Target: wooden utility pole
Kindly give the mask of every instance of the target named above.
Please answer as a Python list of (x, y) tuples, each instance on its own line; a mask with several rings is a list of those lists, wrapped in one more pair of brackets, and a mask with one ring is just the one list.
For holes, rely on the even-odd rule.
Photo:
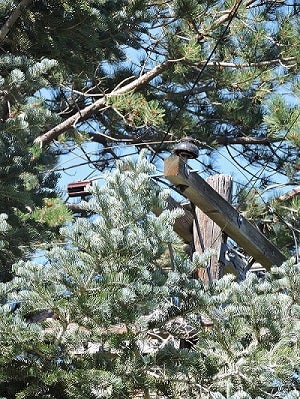
[(286, 259), (284, 255), (255, 227), (244, 217), (232, 207), (232, 205), (219, 194), (202, 178), (197, 173), (193, 173), (191, 169), (183, 159), (176, 155), (168, 157), (165, 161), (165, 177), (180, 190), (182, 194), (198, 207), (211, 219), (220, 227), (222, 231), (230, 237), (261, 265), (267, 269), (274, 265), (281, 265)]
[[(224, 271), (224, 265), (219, 261), (222, 243), (226, 243), (227, 239), (227, 235), (223, 233), (222, 229), (208, 216), (199, 208), (195, 206), (195, 216), (193, 228), (193, 238), (195, 251), (200, 253), (209, 248), (216, 250), (216, 254), (211, 257), (207, 266), (207, 269), (203, 268), (198, 269), (198, 278), (207, 283), (209, 282), (209, 274), (213, 280), (223, 277)], [(227, 201), (231, 204), (232, 194), (232, 177), (229, 175), (215, 175), (207, 178), (206, 181), (213, 189)]]
[[(166, 200), (167, 209), (172, 210), (180, 208), (183, 212), (183, 215), (179, 217), (175, 220), (173, 228), (176, 233), (187, 243), (191, 243), (193, 239), (193, 227), (194, 215), (190, 210), (184, 209), (184, 207), (174, 199), (170, 195)], [(156, 215), (160, 215), (164, 209), (158, 208), (152, 210)]]

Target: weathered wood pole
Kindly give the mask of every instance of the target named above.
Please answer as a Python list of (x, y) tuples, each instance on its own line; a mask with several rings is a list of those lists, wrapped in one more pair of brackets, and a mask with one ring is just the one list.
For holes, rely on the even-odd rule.
[(197, 206), (217, 224), (221, 227), (221, 229), (259, 263), (268, 270), (274, 265), (280, 265), (287, 259), (282, 252), (275, 246), (254, 226), (227, 201), (218, 193), (199, 175), (193, 172), (189, 166), (178, 156), (173, 155), (165, 159), (164, 165), (165, 177), (180, 190), (182, 194)]
[[(199, 268), (197, 273), (199, 278), (205, 283), (209, 283), (209, 278), (208, 271), (212, 279), (220, 279), (224, 273), (224, 265), (219, 260), (221, 244), (227, 242), (227, 235), (223, 233), (222, 229), (208, 216), (197, 207), (195, 207), (195, 219), (193, 225), (193, 239), (195, 251), (202, 253), (204, 249), (210, 248), (215, 250), (216, 254), (211, 257), (208, 265), (208, 269), (203, 268)], [(231, 203), (232, 197), (232, 176), (220, 174), (208, 177), (205, 181), (228, 202)]]

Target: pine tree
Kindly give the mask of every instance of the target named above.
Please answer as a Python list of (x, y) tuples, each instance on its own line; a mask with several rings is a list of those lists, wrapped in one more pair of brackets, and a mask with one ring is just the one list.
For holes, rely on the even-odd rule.
[(84, 69), (87, 77), (92, 74), (100, 59), (108, 57), (123, 58), (123, 54), (114, 43), (108, 48), (112, 40), (102, 33), (111, 28), (111, 37), (118, 31), (117, 27), (120, 21), (114, 21), (114, 10), (118, 7), (122, 7), (123, 2), (105, 2), (105, 8), (101, 0), (91, 8), (88, 1), (75, 2), (55, 2), (23, 0), (18, 2), (8, 0), (1, 3), (0, 8), (0, 125), (1, 135), (0, 178), (1, 186), (0, 193), (1, 203), (0, 212), (8, 215), (8, 223), (11, 227), (6, 236), (7, 244), (0, 257), (0, 280), (4, 281), (11, 278), (11, 265), (21, 256), (30, 256), (36, 250), (47, 245), (47, 241), (54, 239), (58, 226), (72, 217), (57, 197), (56, 187), (59, 176), (53, 169), (61, 150), (58, 145), (50, 148), (46, 152), (42, 152), (39, 147), (34, 145), (34, 139), (62, 119), (56, 114), (67, 107), (77, 109), (82, 99), (76, 96), (72, 99), (64, 95), (59, 86), (69, 80), (80, 88)]
[[(240, 195), (248, 198), (241, 209), (289, 254), (298, 252), (294, 236), (300, 228), (297, 223), (299, 211), (298, 201), (282, 203), (276, 200), (278, 193), (273, 191), (274, 201), (268, 201), (265, 196), (255, 204), (255, 209), (263, 207), (263, 216), (249, 207), (252, 185), (260, 196), (265, 189), (284, 180), (287, 186), (299, 186), (299, 45), (299, 5), (292, 1), (210, 1), (178, 0), (170, 2), (118, 1), (37, 1), (24, 0), (19, 3), (7, 0), (0, 7), (1, 41), (4, 56), (22, 56), (35, 63), (56, 62), (45, 85), (49, 90), (38, 93), (32, 89), (31, 96), (47, 99), (37, 106), (42, 113), (45, 106), (51, 117), (51, 121), (43, 121), (34, 132), (36, 142), (45, 147), (54, 141), (56, 151), (69, 151), (70, 143), (78, 146), (92, 140), (98, 143), (95, 159), (83, 151), (83, 156), (100, 171), (112, 166), (119, 155), (118, 144), (137, 144), (136, 151), (151, 143), (153, 161), (157, 160), (156, 155), (170, 149), (169, 141), (177, 141), (187, 135), (196, 137), (202, 150), (200, 160), (208, 174), (221, 169), (224, 153), (233, 165), (248, 169), (252, 173), (251, 182), (241, 181), (246, 187)], [(4, 99), (8, 97), (13, 105), (16, 94), (7, 86), (2, 89)]]
[[(33, 147), (33, 143), (36, 133), (40, 131), (41, 126), (51, 125), (55, 119), (47, 109), (42, 101), (34, 102), (33, 93), (45, 86), (49, 70), (55, 67), (56, 61), (48, 59), (36, 62), (25, 57), (5, 54), (1, 56), (0, 64), (1, 82), (1, 110), (2, 114), (0, 142), (1, 153), (0, 158), (0, 177), (1, 187), (0, 192), (1, 202), (0, 211), (8, 216), (7, 221), (11, 228), (8, 232), (6, 238), (8, 244), (0, 257), (0, 281), (7, 280), (11, 275), (11, 265), (22, 255), (33, 253), (37, 244), (45, 244), (47, 239), (54, 238), (55, 230), (52, 228), (63, 222), (69, 217), (60, 200), (53, 199), (58, 196), (55, 191), (58, 175), (51, 171), (57, 159), (55, 152), (51, 151), (43, 153)], [(46, 210), (50, 208), (50, 202), (52, 217)], [(56, 213), (52, 210), (56, 209)]]
[[(86, 209), (95, 213), (90, 219), (79, 218), (61, 231), (64, 246), (54, 246), (45, 256), (45, 263), (20, 262), (14, 266), (15, 279), (0, 286), (2, 296), (0, 345), (2, 353), (0, 361), (0, 392), (5, 399), (136, 398), (240, 398), (299, 397), (299, 288), (299, 267), (293, 259), (274, 269), (262, 280), (250, 273), (242, 283), (237, 284), (231, 274), (206, 286), (192, 277), (194, 268), (204, 265), (209, 253), (195, 257), (194, 263), (182, 253), (180, 240), (171, 227), (179, 211), (163, 211), (159, 217), (152, 213), (153, 206), (163, 207), (167, 192), (161, 190), (150, 178), (155, 169), (142, 156), (135, 165), (131, 162), (120, 163), (114, 174), (107, 174), (105, 186), (94, 187), (93, 200), (85, 204)], [(203, 318), (210, 318), (210, 329), (203, 328)], [(172, 254), (165, 254), (172, 245)]]

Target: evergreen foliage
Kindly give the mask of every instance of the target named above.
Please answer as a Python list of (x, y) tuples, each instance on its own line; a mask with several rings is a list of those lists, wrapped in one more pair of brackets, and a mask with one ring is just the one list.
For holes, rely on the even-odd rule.
[[(299, 201), (296, 194), (261, 196), (283, 177), (287, 186), (299, 187), (299, 5), (294, 1), (260, 1), (176, 0), (172, 1), (80, 0), (5, 0), (0, 3), (0, 290), (0, 349), (0, 396), (4, 399), (153, 398), (300, 398), (299, 319)], [(90, 219), (79, 218), (65, 226), (57, 237), (58, 226), (73, 219), (55, 192), (58, 176), (54, 171), (58, 155), (91, 140), (99, 143), (97, 162), (93, 166), (101, 170), (114, 165), (120, 144), (135, 144), (137, 153), (143, 147), (151, 148), (153, 157), (170, 149), (169, 140), (174, 141), (191, 134), (201, 143), (201, 158), (206, 172), (216, 172), (214, 160), (225, 148), (233, 163), (240, 163), (241, 168), (260, 167), (260, 174), (238, 192), (236, 206), (289, 256), (296, 256), (280, 267), (274, 268), (262, 280), (250, 273), (238, 284), (228, 275), (207, 285), (193, 278), (195, 268), (204, 267), (211, 252), (189, 258), (181, 249), (182, 244), (171, 228), (179, 211), (164, 211), (158, 218), (151, 211), (158, 206), (164, 208), (165, 194), (148, 177), (155, 169), (141, 157), (137, 163), (119, 163), (115, 174), (107, 175), (104, 187), (95, 187), (92, 200), (84, 205)], [(40, 264), (28, 259), (38, 248), (41, 259)], [(84, 157), (91, 163), (90, 155), (83, 150)], [(58, 242), (49, 248), (49, 239)]]
[[(32, 213), (35, 207), (43, 208), (45, 212), (47, 207), (42, 205), (45, 196), (53, 197), (57, 196), (55, 191), (58, 175), (52, 172), (47, 172), (47, 168), (53, 168), (56, 161), (56, 157), (52, 150), (44, 154), (33, 149), (33, 141), (36, 134), (45, 126), (49, 126), (57, 120), (50, 112), (41, 101), (35, 102), (33, 96), (35, 92), (45, 86), (49, 72), (56, 64), (56, 60), (44, 59), (40, 62), (33, 61), (24, 56), (5, 55), (0, 57), (1, 90), (0, 109), (1, 114), (0, 133), (0, 146), (1, 150), (0, 161), (0, 180), (1, 184), (0, 193), (1, 202), (0, 211), (8, 215), (8, 222), (11, 227), (6, 236), (7, 243), (6, 250), (0, 254), (0, 281), (7, 280), (11, 275), (11, 265), (23, 254), (31, 254), (36, 245), (54, 236), (54, 230), (49, 229), (46, 224), (42, 225), (43, 220)], [(63, 205), (56, 204), (63, 216)]]
[[(179, 211), (163, 211), (160, 216), (154, 216), (151, 210), (155, 206), (162, 206), (167, 193), (158, 188), (149, 177), (154, 168), (141, 157), (136, 164), (130, 162), (120, 163), (115, 173), (106, 175), (106, 185), (94, 188), (93, 200), (85, 204), (87, 210), (92, 210), (97, 214), (89, 219), (79, 218), (61, 232), (65, 245), (54, 247), (46, 253), (44, 263), (20, 262), (13, 267), (15, 276), (10, 282), (0, 285), (2, 301), (0, 345), (2, 349), (0, 364), (0, 392), (5, 399), (135, 398), (138, 394), (143, 397), (178, 398), (240, 398), (299, 397), (299, 294), (300, 290), (299, 265), (292, 260), (274, 269), (262, 280), (250, 273), (239, 285), (230, 274), (207, 286), (192, 278), (192, 271), (202, 260), (198, 256), (194, 265), (181, 250), (181, 243), (171, 227)], [(170, 244), (174, 248), (174, 258), (167, 268), (165, 252)], [(212, 329), (204, 329), (201, 318), (209, 318), (213, 324)]]
[[(97, 162), (83, 151), (83, 156), (96, 168), (102, 170), (113, 165), (119, 155), (118, 148), (119, 143), (138, 144), (136, 151), (150, 143), (154, 155), (171, 149), (168, 142), (192, 135), (202, 144), (200, 161), (208, 174), (222, 169), (222, 161), (214, 162), (225, 150), (233, 165), (249, 169), (253, 176), (251, 183), (260, 194), (261, 190), (284, 179), (290, 185), (299, 185), (299, 23), (299, 6), (296, 1), (197, 1), (192, 0), (156, 1), (97, 0), (92, 2), (85, 0), (18, 1), (4, 0), (0, 6), (1, 77), (0, 82), (1, 100), (0, 119), (5, 120), (5, 131), (13, 129), (20, 139), (25, 139), (19, 128), (30, 122), (29, 147), (36, 137), (42, 145), (55, 141), (51, 148), (55, 153), (68, 152), (71, 144), (80, 145), (91, 140), (99, 142)], [(293, 244), (297, 225), (292, 223), (292, 230), (279, 221), (280, 230), (287, 239), (282, 243), (288, 252)], [(160, 71), (147, 80), (140, 79), (159, 64), (163, 65)], [(254, 221), (260, 226), (264, 222), (258, 214)], [(54, 127), (54, 136), (46, 139), (44, 134), (51, 132)], [(10, 118), (6, 120), (8, 102), (11, 109)], [(37, 153), (41, 149), (33, 147), (32, 152)], [(293, 211), (288, 214), (289, 220), (293, 219)], [(250, 186), (241, 195), (251, 192)], [(260, 168), (257, 174), (251, 168)], [(271, 209), (281, 207), (280, 202)], [(247, 212), (252, 209), (246, 204)], [(270, 217), (277, 218), (273, 212)]]

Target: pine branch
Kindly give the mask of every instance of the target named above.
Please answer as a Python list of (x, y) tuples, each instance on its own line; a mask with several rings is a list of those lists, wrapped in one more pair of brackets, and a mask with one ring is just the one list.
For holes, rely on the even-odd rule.
[(35, 139), (35, 143), (41, 146), (50, 142), (69, 129), (75, 125), (80, 121), (86, 120), (90, 116), (95, 112), (100, 110), (107, 105), (107, 98), (113, 97), (133, 91), (152, 80), (154, 78), (169, 67), (173, 63), (177, 60), (168, 60), (156, 66), (152, 69), (143, 75), (139, 77), (133, 81), (124, 86), (116, 88), (110, 93), (96, 101), (92, 104), (84, 108), (73, 115), (47, 132), (43, 134)]
[(13, 26), (21, 15), (25, 8), (27, 8), (33, 0), (22, 0), (11, 14), (3, 26), (0, 30), (0, 43), (3, 42), (3, 41)]
[[(69, 129), (73, 127), (80, 121), (84, 121), (94, 113), (102, 109), (107, 107), (107, 99), (113, 97), (133, 91), (152, 80), (154, 78), (169, 67), (173, 63), (178, 60), (167, 60), (126, 85), (119, 88), (115, 89), (110, 93), (94, 102), (94, 103), (80, 110), (47, 132), (39, 136), (35, 139), (35, 143), (42, 146), (58, 138), (58, 137)], [(295, 57), (290, 57), (283, 60), (276, 59), (268, 61), (237, 65), (239, 64), (220, 62), (214, 62), (208, 63), (208, 66), (219, 66), (235, 68), (243, 68), (247, 67), (273, 65), (279, 64), (283, 61), (287, 62), (295, 60)], [(274, 140), (268, 139), (245, 138), (231, 139), (226, 139), (226, 144), (268, 144), (275, 141)], [(223, 145), (223, 138), (219, 138), (218, 142)]]

